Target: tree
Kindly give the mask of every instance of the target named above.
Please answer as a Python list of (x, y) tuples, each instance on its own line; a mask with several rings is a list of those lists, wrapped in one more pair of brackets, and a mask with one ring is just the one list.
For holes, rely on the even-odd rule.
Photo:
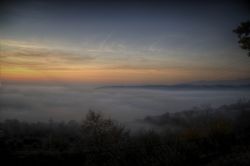
[(237, 34), (239, 39), (239, 41), (238, 42), (241, 48), (248, 51), (248, 55), (250, 58), (250, 21), (245, 21), (247, 22), (242, 22), (237, 28), (232, 31)]
[(98, 146), (102, 146), (106, 145), (108, 146), (118, 144), (125, 140), (128, 137), (129, 133), (123, 126), (110, 119), (105, 119), (102, 114), (98, 113), (95, 112), (90, 110), (86, 116), (86, 119), (82, 122), (81, 126), (82, 134), (84, 135), (85, 141), (85, 142), (93, 145), (94, 144)]

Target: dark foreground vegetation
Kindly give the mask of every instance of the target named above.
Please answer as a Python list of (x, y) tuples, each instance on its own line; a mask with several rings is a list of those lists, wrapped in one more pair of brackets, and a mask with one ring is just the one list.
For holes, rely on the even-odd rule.
[(235, 104), (228, 105), (215, 109), (209, 108), (197, 109), (186, 111), (176, 114), (166, 114), (160, 117), (146, 117), (145, 122), (160, 126), (161, 131), (156, 132), (152, 130), (139, 131), (133, 134), (122, 125), (112, 120), (103, 118), (101, 114), (90, 111), (84, 120), (80, 123), (73, 121), (59, 123), (51, 121), (47, 123), (31, 123), (21, 122), (17, 120), (6, 120), (0, 124), (0, 146), (1, 164), (6, 165), (58, 165), (113, 166), (127, 166), (131, 165), (146, 166), (213, 166), (223, 165), (228, 166), (241, 166), (250, 164), (250, 101), (241, 101)]

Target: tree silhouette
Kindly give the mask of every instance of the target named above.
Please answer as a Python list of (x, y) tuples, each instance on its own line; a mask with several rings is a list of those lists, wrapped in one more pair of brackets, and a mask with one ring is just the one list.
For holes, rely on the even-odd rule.
[(248, 51), (248, 56), (250, 56), (250, 35), (249, 37), (250, 33), (250, 21), (245, 21), (247, 22), (242, 22), (237, 28), (232, 31), (237, 34), (239, 39), (238, 43), (239, 43), (241, 48)]
[(86, 143), (91, 144), (91, 146), (102, 146), (106, 145), (109, 146), (121, 143), (129, 134), (129, 132), (121, 125), (113, 120), (109, 119), (105, 119), (102, 114), (98, 113), (95, 112), (90, 110), (86, 116), (86, 118), (81, 124), (81, 128), (83, 135), (84, 133), (84, 138)]

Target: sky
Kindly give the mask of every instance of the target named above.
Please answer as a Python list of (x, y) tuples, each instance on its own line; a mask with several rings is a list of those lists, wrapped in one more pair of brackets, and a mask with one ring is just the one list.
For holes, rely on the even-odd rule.
[(250, 19), (249, 8), (247, 1), (240, 0), (230, 1), (184, 1), (178, 0), (174, 1), (109, 1), (87, 0), (82, 1), (46, 0), (7, 0), (1, 3), (0, 12), (0, 42), (1, 54), (0, 58), (1, 82), (64, 83), (97, 84), (171, 84), (201, 80), (220, 80), (249, 78), (250, 68), (250, 60), (245, 51), (240, 49), (237, 42), (237, 35), (232, 32), (241, 22)]

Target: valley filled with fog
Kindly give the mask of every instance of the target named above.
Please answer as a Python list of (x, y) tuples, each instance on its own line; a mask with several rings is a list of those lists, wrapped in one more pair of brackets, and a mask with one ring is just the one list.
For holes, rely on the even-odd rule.
[(148, 89), (146, 88), (99, 88), (96, 86), (82, 86), (64, 85), (60, 86), (50, 85), (43, 85), (7, 84), (1, 86), (0, 103), (0, 120), (2, 121), (6, 119), (15, 119), (32, 122), (41, 121), (45, 122), (51, 119), (55, 121), (65, 121), (74, 120), (81, 121), (89, 110), (93, 110), (97, 112), (101, 112), (105, 117), (111, 118), (120, 122), (128, 124), (149, 115), (152, 116), (163, 114), (167, 112), (172, 113), (190, 109), (194, 107), (208, 107), (206, 106), (217, 107), (226, 104), (234, 103), (241, 99), (250, 100), (250, 90), (191, 90), (193, 89), (185, 90)]

